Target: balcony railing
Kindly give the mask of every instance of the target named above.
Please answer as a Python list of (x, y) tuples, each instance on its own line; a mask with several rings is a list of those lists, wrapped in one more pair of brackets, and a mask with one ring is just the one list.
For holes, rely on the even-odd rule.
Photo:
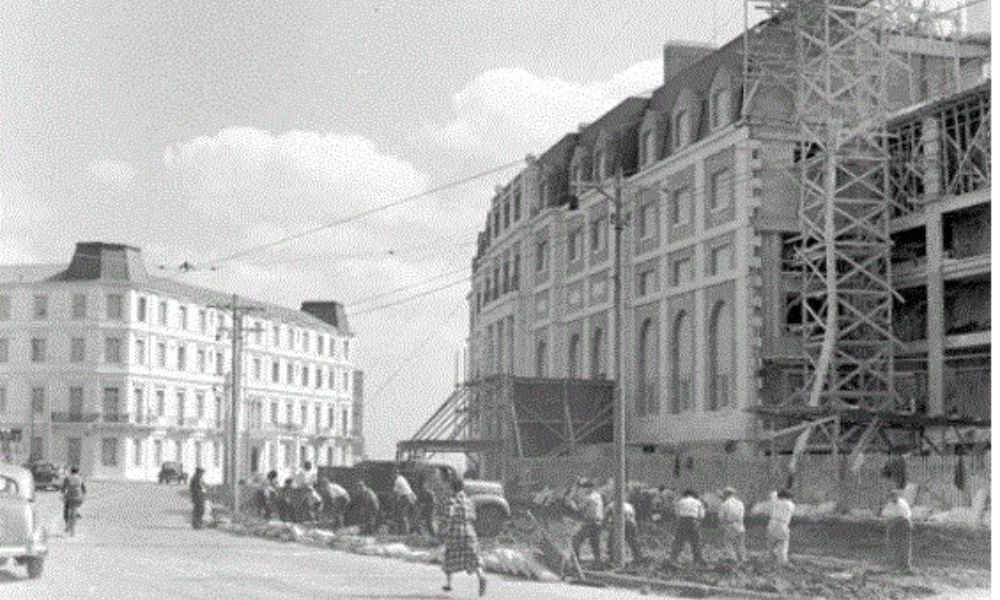
[(85, 413), (81, 412), (53, 412), (51, 415), (51, 419), (53, 423), (90, 423), (98, 421), (100, 417), (100, 413), (92, 412)]

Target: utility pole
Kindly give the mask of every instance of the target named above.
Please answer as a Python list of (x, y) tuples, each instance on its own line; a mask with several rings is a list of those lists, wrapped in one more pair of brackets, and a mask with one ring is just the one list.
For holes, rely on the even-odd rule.
[[(622, 258), (622, 237), (628, 218), (624, 213), (622, 198), (623, 189), (625, 184), (623, 174), (620, 168), (616, 172), (613, 184), (613, 192), (609, 194), (602, 183), (592, 183), (576, 182), (572, 184), (577, 190), (595, 190), (613, 203), (613, 209), (611, 217), (614, 233), (613, 296), (613, 326), (614, 330), (613, 367), (614, 376), (613, 385), (614, 474), (614, 502), (615, 510), (612, 537), (612, 560), (620, 567), (624, 567), (625, 527), (624, 505), (626, 500), (627, 471), (626, 456), (626, 404), (622, 386), (623, 377), (621, 365), (622, 347), (623, 302), (621, 288)], [(580, 200), (574, 199), (571, 203), (570, 209), (575, 211)]]
[(258, 311), (258, 307), (240, 304), (238, 296), (234, 293), (229, 304), (212, 307), (228, 312), (232, 318), (231, 341), (231, 357), (229, 418), (226, 423), (226, 453), (224, 482), (233, 492), (233, 516), (238, 515), (240, 508), (240, 503), (238, 485), (241, 468), (240, 441), (240, 422), (242, 403), (242, 376), (243, 318), (246, 314)]

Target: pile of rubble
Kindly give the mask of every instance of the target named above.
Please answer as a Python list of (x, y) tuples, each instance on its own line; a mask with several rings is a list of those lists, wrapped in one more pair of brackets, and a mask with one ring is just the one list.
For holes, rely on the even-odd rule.
[[(232, 521), (218, 514), (213, 524), (222, 530), (239, 535), (247, 535), (286, 542), (298, 543), (364, 555), (398, 559), (422, 564), (441, 564), (443, 557), (443, 547), (420, 547), (424, 540), (390, 541), (376, 537), (359, 535), (356, 527), (348, 528), (334, 532), (324, 529), (277, 521), (244, 520)], [(553, 582), (559, 579), (524, 550), (502, 547), (490, 547), (482, 550), (483, 565), (486, 571), (542, 582)]]

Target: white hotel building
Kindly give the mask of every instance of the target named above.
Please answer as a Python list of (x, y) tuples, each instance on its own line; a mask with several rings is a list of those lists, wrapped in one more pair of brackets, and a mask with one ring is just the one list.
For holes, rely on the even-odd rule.
[[(125, 245), (95, 242), (78, 243), (70, 264), (0, 266), (0, 431), (5, 432), (0, 459), (20, 463), (32, 456), (60, 464), (79, 465), (84, 476), (102, 479), (154, 480), (164, 461), (181, 461), (188, 472), (201, 465), (210, 481), (221, 480), (224, 461), (223, 434), (229, 395), (232, 318), (221, 306), (230, 303), (231, 295), (147, 274), (139, 249)], [(260, 308), (244, 319), (242, 446), (246, 472), (278, 471), (286, 474), (306, 459), (322, 465), (352, 464), (362, 443), (360, 427), (360, 373), (353, 368), (357, 349), (342, 305), (336, 302), (304, 302), (301, 311), (244, 299), (239, 302)]]

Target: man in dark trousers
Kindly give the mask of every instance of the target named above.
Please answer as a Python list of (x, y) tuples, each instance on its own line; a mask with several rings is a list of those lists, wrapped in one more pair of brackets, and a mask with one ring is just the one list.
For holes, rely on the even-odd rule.
[(601, 527), (604, 517), (604, 505), (603, 498), (589, 479), (583, 478), (578, 484), (577, 494), (571, 494), (567, 499), (567, 503), (575, 510), (577, 518), (581, 521), (581, 526), (572, 538), (573, 552), (579, 562), (580, 559), (580, 550), (584, 541), (589, 541), (595, 563), (600, 563), (601, 559), (600, 541)]
[(352, 494), (352, 497), (356, 503), (355, 511), (359, 518), (360, 532), (365, 535), (369, 535), (374, 534), (377, 530), (379, 519), (380, 504), (377, 496), (373, 490), (367, 486), (365, 480), (359, 479), (356, 484), (356, 493)]
[(693, 490), (686, 490), (681, 497), (675, 504), (675, 513), (677, 526), (671, 552), (671, 561), (676, 563), (685, 543), (690, 545), (694, 563), (702, 567), (705, 563), (701, 553), (700, 532), (701, 523), (705, 516), (704, 505)]
[(207, 496), (207, 490), (203, 481), (204, 469), (198, 466), (190, 482), (190, 493), (193, 506), (192, 521), (192, 525), (194, 529), (201, 529), (203, 526), (203, 520)]

